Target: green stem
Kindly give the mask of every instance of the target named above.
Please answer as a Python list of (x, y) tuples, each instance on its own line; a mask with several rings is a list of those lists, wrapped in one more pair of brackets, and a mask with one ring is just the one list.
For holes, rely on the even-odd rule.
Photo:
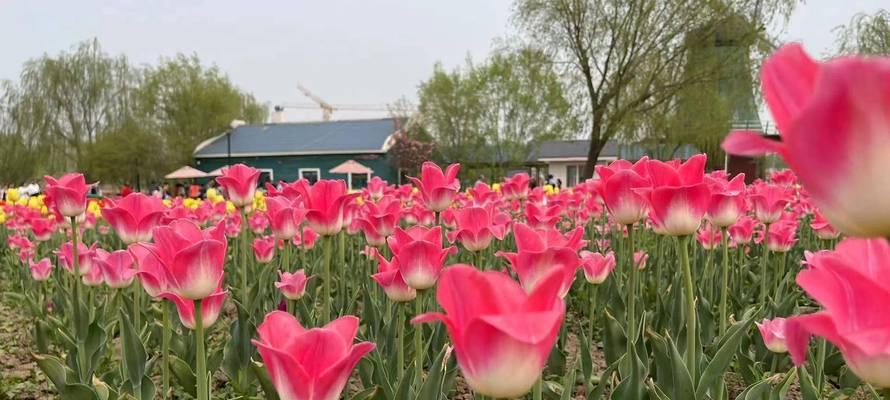
[(405, 324), (405, 316), (400, 303), (396, 303), (395, 310), (398, 316), (397, 320), (398, 326), (397, 349), (397, 362), (398, 380), (400, 383), (404, 375), (405, 369), (404, 344), (404, 338), (406, 333)]
[(686, 355), (686, 363), (691, 376), (695, 377), (696, 369), (696, 353), (697, 355), (696, 332), (697, 314), (695, 306), (695, 298), (692, 272), (689, 261), (688, 246), (689, 236), (683, 236), (678, 239), (679, 247), (678, 251), (681, 259), (681, 265), (683, 269), (686, 295), (686, 310), (687, 314), (686, 329), (687, 342)]
[(542, 400), (543, 398), (543, 378), (544, 377), (540, 376), (534, 386), (533, 391), (533, 400)]
[(726, 332), (728, 324), (727, 311), (727, 307), (729, 276), (729, 265), (727, 227), (722, 227), (722, 275), (720, 307), (720, 328), (719, 332), (721, 337)]
[(633, 225), (627, 225), (628, 237), (628, 244), (626, 252), (626, 256), (628, 261), (630, 278), (627, 290), (627, 321), (626, 321), (628, 336), (627, 346), (628, 346), (627, 352), (629, 353), (636, 340), (636, 328), (637, 324), (636, 307), (636, 302), (639, 270), (635, 264), (634, 255), (634, 240)]
[(332, 249), (332, 241), (335, 240), (331, 237), (325, 237), (323, 241), (323, 269), (322, 278), (323, 290), (322, 309), (320, 317), (320, 325), (325, 325), (330, 321), (331, 299), (331, 286), (332, 282), (331, 275)]
[(170, 332), (170, 316), (169, 305), (166, 301), (161, 303), (162, 313), (162, 391), (162, 397), (167, 398), (169, 387), (169, 358)]
[(589, 314), (588, 312), (589, 323), (588, 327), (589, 331), (588, 335), (588, 339), (591, 343), (594, 341), (595, 329), (595, 320), (596, 308), (597, 302), (598, 286), (590, 283), (589, 288)]
[(349, 300), (346, 294), (348, 292), (347, 287), (346, 264), (345, 260), (346, 234), (345, 230), (341, 230), (338, 234), (338, 243), (337, 252), (339, 287), (337, 297), (340, 301), (340, 308), (341, 312), (346, 312), (347, 304)]
[[(424, 360), (423, 341), (423, 325), (421, 324), (414, 325), (415, 367), (415, 387), (418, 393), (420, 389), (423, 377), (423, 364)], [(424, 305), (423, 306), (424, 292), (421, 290), (417, 290), (417, 295), (415, 301), (415, 318), (423, 313)]]
[(81, 275), (79, 269), (79, 241), (78, 226), (76, 217), (70, 217), (72, 229), (72, 259), (71, 261), (74, 274), (73, 291), (73, 315), (74, 327), (73, 332), (75, 336), (77, 351), (78, 371), (81, 382), (87, 384), (91, 383), (88, 371), (85, 344), (85, 332), (81, 332), (82, 319), (81, 310), (81, 296), (80, 292), (81, 280)]
[(243, 208), (240, 210), (242, 219), (241, 230), (239, 237), (240, 251), (241, 275), (241, 290), (242, 302), (247, 310), (251, 310), (251, 300), (249, 295), (248, 280), (248, 246), (249, 234), (246, 211)]
[(760, 299), (760, 303), (766, 305), (766, 295), (768, 288), (767, 281), (770, 251), (768, 246), (769, 234), (769, 224), (765, 224), (763, 244), (763, 250), (764, 254), (762, 258), (761, 283)]
[(134, 326), (137, 331), (141, 331), (142, 324), (141, 315), (141, 293), (143, 289), (140, 284), (133, 285), (133, 316)]
[(826, 340), (819, 338), (817, 344), (817, 352), (816, 361), (814, 366), (815, 384), (817, 389), (817, 393), (821, 394), (824, 386), (824, 368), (825, 360), (826, 356), (827, 344)]
[(196, 353), (196, 387), (198, 400), (209, 400), (210, 398), (206, 360), (206, 356), (204, 332), (202, 313), (202, 299), (194, 300), (195, 316), (195, 331)]

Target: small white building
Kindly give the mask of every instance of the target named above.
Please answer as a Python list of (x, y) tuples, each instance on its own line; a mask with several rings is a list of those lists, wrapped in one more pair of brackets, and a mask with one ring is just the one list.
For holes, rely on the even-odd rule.
[[(583, 168), (587, 159), (590, 140), (553, 140), (542, 142), (532, 150), (527, 160), (529, 164), (536, 166), (537, 176), (545, 182), (549, 175), (562, 182), (562, 187), (571, 187), (582, 181)], [(619, 158), (619, 144), (611, 141), (606, 143), (597, 160), (597, 164), (607, 164)]]

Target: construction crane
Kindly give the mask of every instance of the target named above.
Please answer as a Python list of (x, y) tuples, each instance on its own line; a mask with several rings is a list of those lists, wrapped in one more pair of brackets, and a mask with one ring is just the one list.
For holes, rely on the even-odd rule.
[[(393, 108), (396, 104), (341, 104), (333, 105), (322, 99), (310, 91), (298, 82), (297, 87), (303, 95), (312, 100), (315, 104), (309, 103), (283, 103), (274, 106), (274, 111), (279, 114), (286, 109), (311, 109), (322, 108), (322, 121), (330, 121), (334, 110), (368, 112), (385, 112), (391, 115), (396, 111)], [(283, 122), (281, 121), (276, 121), (273, 114), (273, 122)], [(410, 110), (415, 110), (412, 106)]]
[(297, 88), (307, 97), (317, 103), (322, 110), (322, 117), (323, 121), (329, 121), (334, 110), (334, 107), (328, 103), (305, 88), (302, 84), (298, 83)]

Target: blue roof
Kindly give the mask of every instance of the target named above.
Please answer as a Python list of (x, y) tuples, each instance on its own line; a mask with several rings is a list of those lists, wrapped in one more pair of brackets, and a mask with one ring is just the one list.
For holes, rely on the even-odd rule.
[[(386, 153), (389, 138), (396, 131), (393, 119), (384, 119), (285, 123), (257, 125), (247, 125), (236, 128), (231, 135), (231, 156), (266, 156), (289, 155), (328, 154)], [(223, 134), (199, 144), (194, 153), (196, 158), (228, 157), (227, 134)]]

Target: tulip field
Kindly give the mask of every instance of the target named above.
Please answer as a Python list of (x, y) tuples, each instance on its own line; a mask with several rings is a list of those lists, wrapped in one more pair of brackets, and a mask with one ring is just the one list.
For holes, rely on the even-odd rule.
[[(794, 45), (780, 49), (763, 66), (764, 95), (783, 136), (780, 143), (749, 132), (732, 132), (723, 144), (726, 151), (750, 156), (775, 151), (791, 167), (754, 178), (707, 170), (704, 153), (684, 160), (619, 160), (596, 168), (595, 177), (570, 188), (532, 187), (525, 173), (462, 188), (458, 163), (443, 168), (427, 161), (410, 184), (394, 185), (374, 177), (363, 191), (348, 192), (346, 182), (333, 180), (282, 182), (257, 188), (260, 171), (242, 163), (227, 167), (204, 199), (162, 199), (139, 193), (101, 199), (87, 198), (90, 183), (78, 172), (46, 178), (42, 195), (26, 198), (10, 191), (0, 213), (0, 284), (4, 304), (22, 317), (32, 338), (29, 352), (54, 399), (279, 399), (283, 400), (582, 399), (890, 399), (890, 279), (889, 215), (890, 155), (890, 60), (855, 58), (816, 63)], [(860, 102), (851, 92), (871, 96)]]

